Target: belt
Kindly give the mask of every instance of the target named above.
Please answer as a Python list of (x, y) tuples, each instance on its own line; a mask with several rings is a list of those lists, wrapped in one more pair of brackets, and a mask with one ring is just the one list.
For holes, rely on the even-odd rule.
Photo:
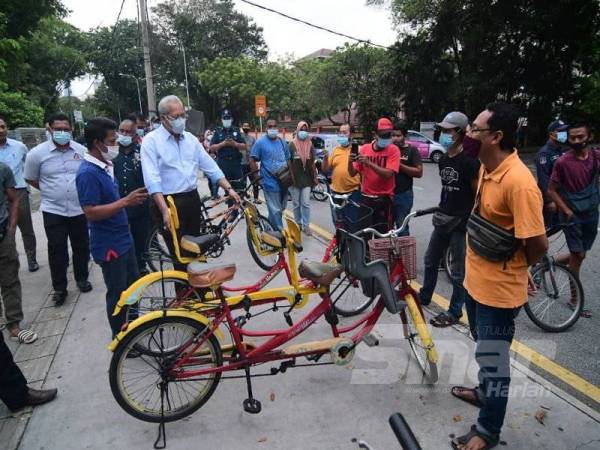
[(198, 191), (195, 189), (193, 190), (181, 193), (177, 193), (167, 194), (165, 194), (171, 196), (174, 198), (181, 198), (190, 196), (197, 195), (199, 196)]

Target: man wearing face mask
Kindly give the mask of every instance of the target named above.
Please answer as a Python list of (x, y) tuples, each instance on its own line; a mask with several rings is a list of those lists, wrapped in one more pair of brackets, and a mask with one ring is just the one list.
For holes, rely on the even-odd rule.
[(388, 118), (380, 118), (377, 123), (376, 130), (377, 136), (375, 140), (361, 146), (357, 156), (351, 156), (348, 162), (348, 171), (351, 176), (361, 175), (361, 204), (372, 210), (372, 214), (363, 221), (361, 219), (361, 226), (374, 228), (384, 234), (392, 227), (392, 207), (395, 184), (395, 178), (399, 171), (400, 163), (400, 150), (392, 142), (393, 124)]
[[(170, 231), (171, 221), (166, 201), (166, 196), (172, 196), (178, 212), (180, 225), (178, 232), (180, 236), (187, 235), (198, 236), (201, 225), (201, 202), (197, 188), (199, 170), (226, 191), (236, 203), (240, 203), (240, 198), (215, 162), (209, 155), (195, 136), (185, 130), (186, 122), (186, 113), (182, 102), (177, 96), (172, 95), (162, 98), (158, 105), (161, 121), (161, 126), (146, 136), (141, 147), (141, 157), (144, 180), (149, 193), (152, 197), (151, 214), (157, 222), (162, 222), (162, 233), (170, 252), (174, 255), (174, 249)], [(173, 264), (179, 270), (185, 270), (185, 265)]]
[(536, 159), (536, 171), (539, 187), (544, 199), (544, 219), (547, 227), (551, 226), (557, 222), (557, 207), (556, 203), (552, 201), (548, 193), (549, 184), (555, 162), (568, 150), (567, 139), (568, 135), (567, 130), (569, 126), (559, 119), (551, 123), (548, 127), (549, 138), (545, 145), (539, 150)]
[(133, 113), (128, 116), (128, 120), (131, 120), (135, 125), (135, 135), (133, 136), (133, 140), (137, 145), (141, 145), (141, 143), (146, 133), (148, 127), (148, 123), (145, 117), (140, 113)]
[(421, 304), (429, 305), (437, 283), (439, 265), (449, 247), (453, 256), (451, 269), (453, 290), (448, 311), (441, 313), (429, 322), (435, 327), (447, 327), (457, 323), (462, 315), (462, 311), (465, 299), (465, 291), (463, 285), (464, 275), (466, 223), (473, 207), (477, 186), (479, 167), (479, 161), (464, 154), (463, 147), (468, 120), (466, 114), (456, 111), (446, 115), (443, 121), (436, 125), (441, 128), (440, 143), (448, 150), (439, 163), (439, 171), (442, 187), (439, 209), (432, 217), (434, 227), (425, 256), (425, 266), (424, 281), (420, 293)]
[(244, 186), (243, 182), (238, 181), (243, 177), (242, 164), (243, 154), (248, 148), (239, 128), (233, 126), (233, 119), (231, 114), (228, 110), (224, 110), (222, 114), (222, 127), (217, 128), (211, 140), (210, 151), (214, 152), (217, 156), (217, 163), (225, 175), (226, 179), (230, 181), (236, 190), (242, 189)]
[(119, 156), (119, 146), (117, 142), (117, 124), (111, 120), (104, 118), (96, 118), (88, 121), (85, 127), (84, 134), (88, 151), (77, 173), (76, 182), (79, 201), (89, 224), (91, 247), (91, 252), (95, 262), (101, 266), (106, 289), (106, 310), (113, 337), (119, 332), (125, 320), (125, 311), (118, 316), (112, 314), (122, 292), (139, 278), (139, 274), (133, 241), (129, 228), (126, 210), (132, 207), (142, 205), (146, 202), (148, 195), (144, 187), (137, 188), (121, 199), (114, 175), (113, 161)]
[(67, 298), (67, 268), (69, 264), (68, 241), (70, 241), (73, 257), (73, 269), (76, 282), (81, 292), (88, 292), (93, 289), (88, 280), (89, 246), (89, 239), (86, 219), (80, 206), (75, 183), (75, 177), (85, 154), (85, 148), (72, 140), (70, 119), (64, 113), (55, 113), (48, 118), (48, 131), (52, 135), (52, 139), (44, 142), (29, 151), (26, 158), (24, 173), (24, 177), (30, 185), (41, 191), (41, 207), (48, 244), (48, 257), (54, 293), (52, 298), (56, 306), (62, 305)]
[[(589, 144), (591, 139), (590, 126), (583, 123), (578, 123), (568, 126), (568, 145), (571, 149), (565, 153), (555, 162), (548, 189), (549, 198), (558, 206), (560, 224), (569, 222), (570, 226), (563, 228), (570, 256), (556, 259), (560, 262), (567, 262), (570, 269), (579, 277), (581, 266), (588, 252), (592, 247), (598, 231), (600, 194), (598, 184), (600, 169), (600, 150), (592, 149)], [(591, 317), (591, 311), (583, 310), (581, 315), (585, 317)]]
[[(350, 200), (358, 204), (360, 201), (360, 188), (361, 178), (359, 174), (351, 176), (348, 169), (351, 152), (351, 144), (350, 140), (351, 132), (351, 128), (350, 124), (342, 124), (339, 129), (337, 138), (338, 146), (334, 148), (331, 154), (324, 157), (322, 169), (325, 174), (330, 170), (332, 179), (331, 188), (333, 194), (350, 194)], [(335, 210), (333, 214), (344, 214), (347, 222), (346, 225), (355, 224), (357, 220), (357, 214), (356, 207), (349, 204), (342, 210)]]
[[(122, 198), (134, 191), (145, 186), (143, 176), (141, 164), (140, 147), (133, 140), (136, 134), (136, 124), (129, 119), (125, 119), (119, 126), (117, 137), (117, 142), (119, 146), (119, 154), (113, 161), (114, 173), (119, 189), (119, 193)], [(136, 257), (138, 268), (141, 274), (147, 274), (145, 254), (150, 225), (149, 202), (127, 208), (127, 217), (134, 243)]]
[[(251, 133), (251, 128), (249, 123), (245, 122), (242, 126), (244, 140), (246, 144), (246, 149), (242, 151), (242, 170), (245, 178), (249, 176), (247, 175), (251, 172), (249, 160), (249, 156), (252, 148), (256, 141), (256, 139)], [(262, 203), (258, 196), (259, 196), (259, 186), (255, 183), (253, 186), (253, 196), (254, 202), (258, 204)]]

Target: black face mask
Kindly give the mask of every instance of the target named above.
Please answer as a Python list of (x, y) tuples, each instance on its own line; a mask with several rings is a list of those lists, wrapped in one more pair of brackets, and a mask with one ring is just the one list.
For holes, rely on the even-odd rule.
[(468, 156), (474, 158), (478, 158), (481, 147), (481, 141), (470, 137), (466, 134), (462, 142), (463, 148), (463, 153)]
[(568, 143), (569, 147), (576, 151), (581, 151), (586, 147), (588, 143), (585, 140), (584, 142), (578, 143)]
[(250, 131), (250, 129), (249, 128), (245, 128), (243, 129), (244, 133), (248, 134)]

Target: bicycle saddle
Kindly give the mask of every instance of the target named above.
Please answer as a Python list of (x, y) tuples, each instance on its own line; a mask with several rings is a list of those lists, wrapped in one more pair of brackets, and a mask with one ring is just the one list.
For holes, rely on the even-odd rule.
[(405, 306), (405, 302), (398, 300), (397, 296), (390, 282), (387, 266), (383, 260), (378, 260), (367, 263), (366, 252), (366, 248), (364, 240), (339, 228), (337, 234), (339, 253), (339, 258), (346, 272), (353, 277), (360, 280), (365, 294), (371, 296), (381, 294), (386, 308), (391, 314), (396, 314)]
[(277, 248), (284, 248), (286, 244), (284, 235), (279, 231), (274, 231), (271, 230), (267, 231), (262, 231), (260, 235), (260, 239), (266, 244), (272, 247)]
[(216, 287), (234, 278), (236, 271), (236, 264), (223, 264), (217, 265), (195, 262), (190, 263), (187, 267), (188, 279), (191, 286), (198, 288)]
[(335, 278), (339, 276), (344, 271), (344, 267), (340, 264), (334, 265), (318, 262), (303, 260), (297, 269), (300, 276), (314, 282), (316, 285), (327, 286), (331, 284)]
[(220, 237), (218, 234), (207, 234), (202, 236), (196, 236), (184, 235), (181, 239), (180, 246), (185, 250), (189, 252), (201, 255), (207, 252), (215, 243), (219, 241)]

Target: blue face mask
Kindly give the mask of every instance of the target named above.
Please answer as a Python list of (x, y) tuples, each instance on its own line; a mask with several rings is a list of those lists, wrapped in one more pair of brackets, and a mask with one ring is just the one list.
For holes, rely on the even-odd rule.
[(223, 119), (222, 122), (223, 127), (226, 128), (230, 128), (232, 124), (232, 120), (230, 119)]
[(298, 133), (298, 136), (299, 140), (306, 140), (308, 137), (308, 132), (304, 130), (300, 130)]
[(337, 141), (339, 145), (345, 147), (349, 145), (349, 139), (347, 136), (339, 135), (341, 136), (337, 136)]
[(377, 142), (377, 146), (381, 149), (383, 149), (392, 143), (392, 139), (390, 138), (385, 139), (381, 138), (378, 138)]
[(71, 132), (67, 131), (57, 130), (59, 131), (53, 131), (52, 133), (52, 137), (55, 143), (62, 146), (68, 144), (72, 138)]
[(268, 130), (267, 128), (267, 133), (268, 137), (274, 138), (278, 136), (278, 129), (274, 128), (269, 128)]
[(132, 137), (127, 135), (123, 135), (119, 134), (117, 138), (117, 142), (124, 147), (127, 147), (131, 145), (132, 143)]
[(556, 133), (556, 139), (558, 142), (563, 144), (567, 142), (568, 136), (568, 132), (566, 131), (561, 131)]
[(184, 132), (186, 124), (186, 118), (178, 118), (174, 119), (169, 119), (169, 122), (172, 128), (173, 133), (177, 134), (181, 134)]
[(446, 133), (442, 133), (440, 136), (439, 141), (440, 145), (441, 145), (447, 150), (449, 149), (454, 142), (454, 141), (451, 135)]
[(137, 128), (139, 129), (136, 129), (136, 133), (139, 137), (143, 137), (145, 134), (145, 130), (141, 128)]

